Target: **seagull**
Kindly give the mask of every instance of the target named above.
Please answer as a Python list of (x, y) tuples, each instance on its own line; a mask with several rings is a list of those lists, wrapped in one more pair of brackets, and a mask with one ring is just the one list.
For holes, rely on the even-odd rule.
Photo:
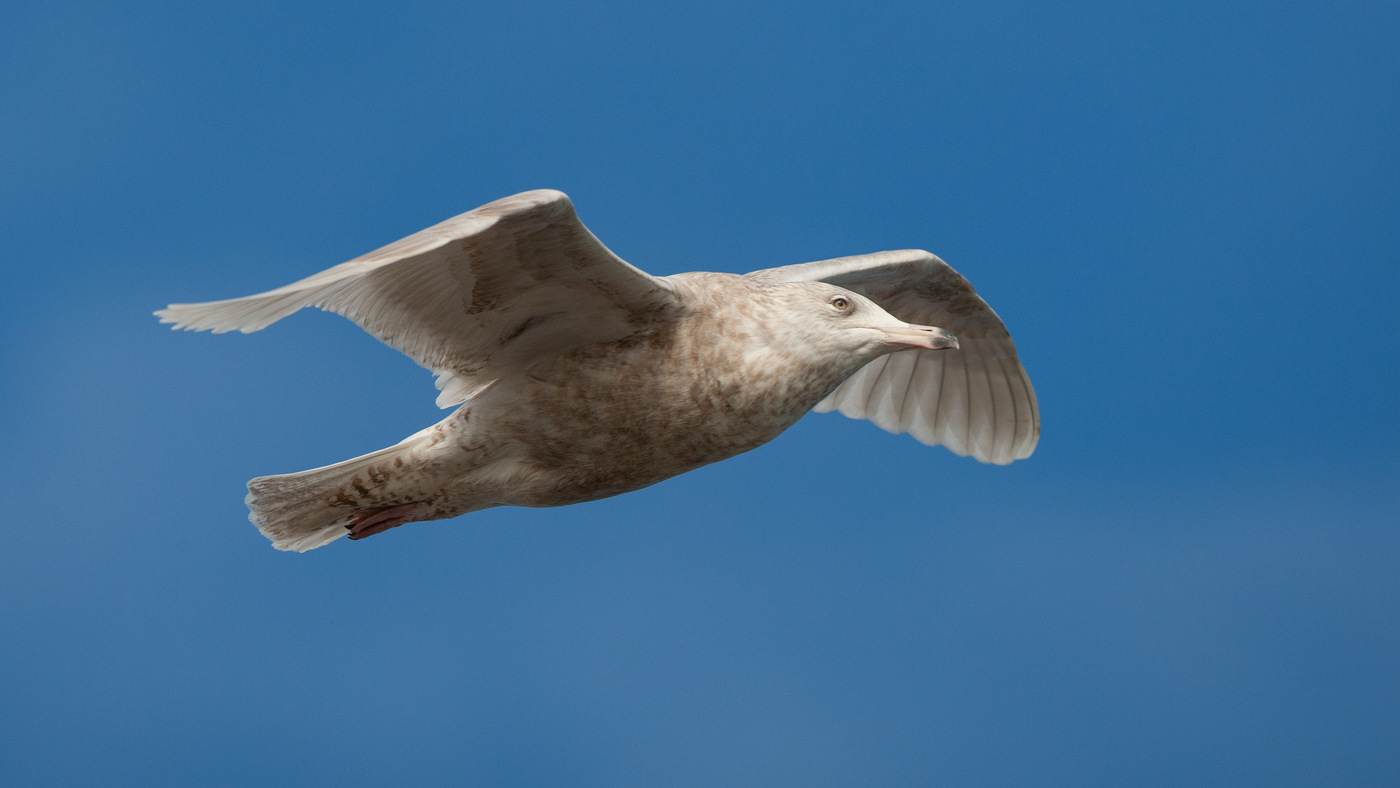
[(253, 333), (309, 305), (342, 315), (435, 374), (441, 408), (459, 406), (446, 418), (395, 445), (333, 465), (248, 481), (250, 519), (277, 549), (304, 552), (345, 536), (359, 540), (411, 522), (444, 519), (495, 506), (561, 506), (626, 493), (756, 448), (779, 435), (809, 411), (834, 411), (983, 462), (1005, 464), (1031, 456), (1040, 435), (1037, 399), (1005, 325), (962, 276), (935, 255), (919, 250), (886, 251), (736, 274), (696, 272), (654, 277), (618, 258), (581, 223), (568, 197), (557, 190), (533, 190), (498, 200), (274, 291), (229, 300), (171, 305), (154, 314), (175, 329)]

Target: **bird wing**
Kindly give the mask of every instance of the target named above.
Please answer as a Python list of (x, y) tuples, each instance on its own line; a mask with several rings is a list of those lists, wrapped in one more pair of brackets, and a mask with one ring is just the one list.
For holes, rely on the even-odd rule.
[(909, 433), (926, 445), (943, 445), (959, 456), (971, 455), (982, 462), (1004, 464), (1031, 456), (1039, 438), (1039, 415), (1035, 393), (1004, 324), (961, 275), (936, 256), (922, 250), (901, 250), (847, 257), (757, 271), (748, 275), (773, 282), (824, 281), (867, 296), (900, 320), (945, 328), (957, 336), (960, 349), (935, 351), (913, 349), (882, 356), (856, 372), (813, 409), (820, 412), (836, 410), (851, 418), (867, 419), (891, 433)]
[(619, 259), (581, 224), (567, 195), (555, 190), (536, 190), (501, 199), (428, 228), (382, 248), (280, 288), (238, 299), (190, 304), (174, 304), (154, 314), (177, 329), (254, 332), (308, 305), (343, 315), (386, 344), (401, 351), (437, 375), (438, 406), (446, 408), (464, 401), (506, 373), (587, 344), (623, 338), (666, 318), (675, 300), (669, 285)]

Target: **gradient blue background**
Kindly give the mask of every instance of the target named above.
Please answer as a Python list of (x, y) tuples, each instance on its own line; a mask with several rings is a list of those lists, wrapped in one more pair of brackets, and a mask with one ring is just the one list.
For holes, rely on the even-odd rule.
[[(99, 3), (58, 1), (0, 9), (0, 248), (4, 522), (0, 556), (0, 780), (9, 785), (501, 784), (506, 785), (1393, 785), (1400, 781), (1400, 430), (1397, 419), (1400, 204), (1400, 13), (1394, 3), (763, 4)], [(429, 375), (338, 317), (304, 312), (255, 335), (173, 334), (149, 314), (168, 303), (238, 296), (281, 285), (503, 195), (541, 186), (568, 191), (586, 223), (621, 256), (653, 273), (745, 270), (889, 248), (926, 247), (965, 273), (1008, 322), (1040, 397), (1044, 436), (1033, 459), (1005, 468), (987, 467), (835, 415), (815, 415), (755, 452), (620, 498), (554, 510), (498, 509), (301, 555), (276, 553), (245, 519), (244, 480), (328, 463), (385, 446), (438, 419)]]

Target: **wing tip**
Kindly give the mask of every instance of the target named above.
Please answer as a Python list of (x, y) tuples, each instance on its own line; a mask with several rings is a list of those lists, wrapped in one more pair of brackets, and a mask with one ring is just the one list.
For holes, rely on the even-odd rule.
[(211, 323), (198, 313), (197, 308), (200, 304), (170, 304), (165, 309), (156, 310), (153, 314), (162, 325), (169, 324), (172, 331), (210, 331), (214, 333), (222, 333), (228, 330)]
[(197, 332), (208, 331), (215, 334), (221, 334), (236, 330), (245, 333), (250, 333), (266, 326), (237, 321), (231, 321), (225, 317), (221, 319), (217, 309), (210, 308), (213, 304), (197, 303), (194, 304), (170, 304), (166, 308), (153, 312), (161, 324), (170, 324), (172, 331), (190, 331)]
[(173, 324), (173, 330), (208, 331), (218, 334), (236, 330), (246, 334), (260, 330), (306, 306), (318, 305), (320, 293), (281, 292), (283, 289), (247, 297), (218, 301), (172, 304), (154, 313), (162, 324)]

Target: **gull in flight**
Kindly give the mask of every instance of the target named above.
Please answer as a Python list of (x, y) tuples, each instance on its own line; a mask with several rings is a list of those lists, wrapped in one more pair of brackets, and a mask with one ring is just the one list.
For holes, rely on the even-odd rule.
[(436, 374), (439, 407), (460, 406), (443, 420), (388, 448), (322, 468), (252, 479), (248, 484), (249, 517), (278, 550), (307, 551), (344, 536), (359, 540), (410, 522), (447, 518), (494, 506), (558, 506), (618, 495), (739, 454), (770, 441), (810, 411), (832, 410), (987, 463), (1005, 464), (1031, 456), (1040, 435), (1036, 396), (1005, 326), (963, 277), (936, 256), (920, 250), (889, 251), (761, 270), (744, 275), (698, 272), (654, 277), (618, 258), (583, 226), (566, 194), (537, 189), (493, 202), (284, 287), (233, 300), (173, 305), (154, 314), (177, 329), (253, 332), (310, 305), (342, 315)]

